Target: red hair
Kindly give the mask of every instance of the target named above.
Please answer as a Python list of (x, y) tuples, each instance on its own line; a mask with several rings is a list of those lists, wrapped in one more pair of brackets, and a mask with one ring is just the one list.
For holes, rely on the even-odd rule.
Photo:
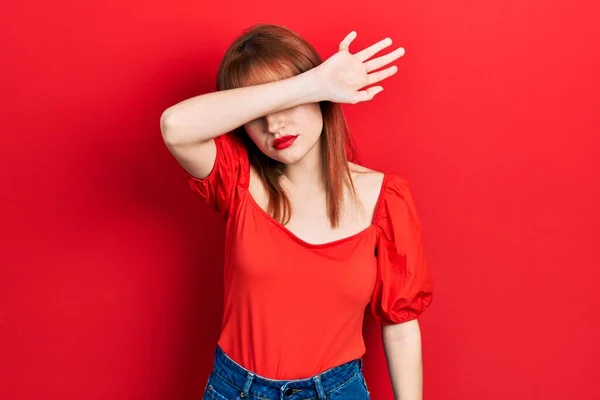
[[(310, 70), (323, 62), (314, 47), (295, 32), (282, 26), (267, 24), (259, 24), (247, 29), (229, 46), (219, 67), (217, 78), (217, 90), (224, 90), (270, 82), (288, 78)], [(355, 150), (341, 105), (330, 101), (323, 101), (319, 103), (323, 119), (323, 129), (320, 137), (328, 216), (332, 227), (338, 226), (343, 205), (344, 187), (348, 187), (356, 200), (356, 196), (348, 165), (348, 160), (354, 160)], [(291, 217), (291, 205), (288, 197), (282, 187), (279, 180), (286, 165), (267, 156), (260, 151), (241, 126), (232, 133), (241, 137), (248, 150), (250, 163), (254, 167), (268, 192), (269, 200), (268, 212), (277, 220), (285, 225)]]

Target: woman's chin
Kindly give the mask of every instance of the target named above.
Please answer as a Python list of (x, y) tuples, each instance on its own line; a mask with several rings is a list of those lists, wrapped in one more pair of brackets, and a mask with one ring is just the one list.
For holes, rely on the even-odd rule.
[(288, 165), (293, 164), (301, 160), (307, 154), (302, 148), (293, 146), (285, 149), (279, 150), (272, 149), (268, 155), (272, 158), (284, 164)]

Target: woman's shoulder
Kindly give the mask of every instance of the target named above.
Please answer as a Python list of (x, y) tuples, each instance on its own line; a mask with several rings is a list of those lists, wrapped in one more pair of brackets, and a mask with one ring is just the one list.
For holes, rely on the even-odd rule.
[(385, 174), (382, 172), (357, 164), (349, 162), (348, 164), (353, 184), (354, 184), (355, 188), (359, 194), (363, 194), (368, 197), (377, 197), (379, 194), (384, 182)]
[(372, 221), (375, 221), (377, 217), (377, 210), (385, 191), (385, 184), (386, 176), (383, 172), (368, 168), (361, 165), (349, 162), (349, 168), (352, 181), (358, 201), (361, 203), (363, 211), (367, 213), (367, 218)]
[(398, 173), (390, 172), (383, 172), (372, 169), (353, 163), (349, 163), (349, 166), (352, 178), (358, 197), (363, 205), (369, 210), (373, 210), (372, 220), (377, 226), (381, 219), (385, 219), (389, 216), (386, 210), (392, 204), (400, 205), (407, 202), (412, 203), (412, 198), (407, 179)]
[(353, 183), (357, 191), (363, 192), (367, 197), (374, 198), (378, 198), (385, 194), (387, 188), (390, 186), (398, 188), (409, 185), (407, 181), (403, 176), (396, 173), (379, 171), (357, 164), (349, 162), (349, 167)]

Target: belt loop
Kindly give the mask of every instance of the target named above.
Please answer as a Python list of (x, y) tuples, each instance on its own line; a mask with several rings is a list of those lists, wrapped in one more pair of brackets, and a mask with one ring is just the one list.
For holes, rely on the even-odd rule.
[(359, 359), (359, 367), (362, 372), (363, 369), (363, 359), (361, 356)]
[(242, 398), (247, 397), (249, 397), (249, 390), (254, 377), (254, 375), (252, 372), (248, 372), (243, 390), (243, 391), (240, 395)]
[(318, 375), (312, 378), (314, 380), (317, 392), (317, 396), (318, 400), (326, 400), (327, 398), (324, 391), (321, 381), (320, 376)]

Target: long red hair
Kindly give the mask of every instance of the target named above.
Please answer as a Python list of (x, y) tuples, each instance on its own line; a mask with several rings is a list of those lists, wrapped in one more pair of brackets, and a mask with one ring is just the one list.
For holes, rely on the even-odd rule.
[[(314, 68), (323, 62), (314, 47), (295, 32), (283, 26), (268, 24), (258, 24), (247, 29), (229, 46), (219, 67), (217, 78), (217, 90), (224, 90), (270, 82), (292, 77)], [(355, 200), (356, 196), (347, 161), (353, 161), (355, 157), (355, 149), (341, 105), (330, 101), (323, 101), (319, 103), (323, 119), (323, 130), (320, 136), (328, 216), (332, 227), (338, 226), (344, 202), (344, 187), (348, 188)], [(260, 151), (241, 126), (231, 133), (241, 137), (248, 151), (250, 163), (254, 167), (268, 192), (269, 198), (268, 213), (285, 225), (291, 217), (291, 205), (288, 197), (282, 187), (280, 181), (285, 165), (267, 156)]]

